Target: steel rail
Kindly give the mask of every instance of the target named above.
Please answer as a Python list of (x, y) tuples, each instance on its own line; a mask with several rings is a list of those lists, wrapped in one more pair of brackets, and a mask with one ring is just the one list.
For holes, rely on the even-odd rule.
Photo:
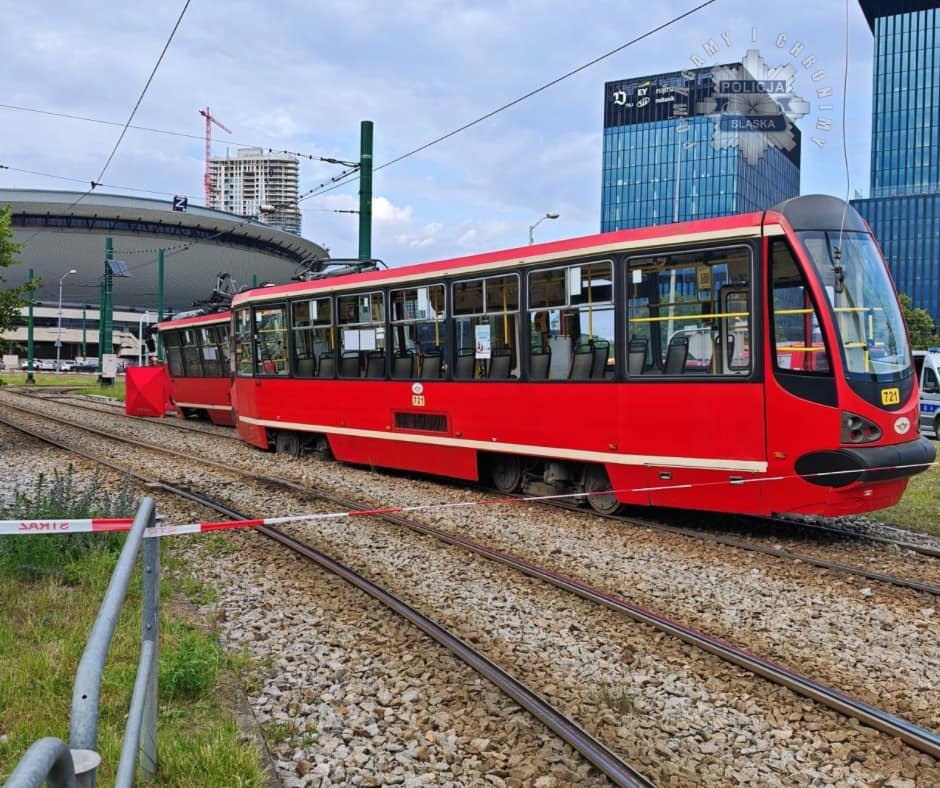
[[(347, 567), (294, 538), (267, 525), (254, 529), (301, 554), (360, 589), (412, 624), (455, 655), (488, 680), (560, 738), (580, 753), (614, 783), (625, 788), (644, 788), (656, 785), (556, 708), (480, 653), (445, 629), (404, 602)], [(150, 479), (150, 487), (159, 486), (166, 491), (213, 509), (236, 520), (249, 518), (202, 495), (165, 481)], [(53, 440), (11, 424), (15, 428), (42, 440), (99, 462), (97, 458), (63, 445)], [(105, 462), (108, 466), (118, 468), (117, 464)], [(143, 480), (143, 476), (131, 473), (134, 477)]]
[[(940, 586), (869, 570), (854, 566), (780, 548), (765, 546), (756, 543), (702, 531), (657, 523), (640, 519), (611, 517), (615, 520), (625, 521), (697, 539), (796, 561), (863, 577), (933, 595), (940, 596)], [(891, 545), (896, 543), (886, 539)]]
[[(420, 612), (356, 572), (288, 534), (269, 526), (258, 526), (255, 530), (314, 561), (331, 573), (335, 574), (366, 593), (418, 628), (438, 643), (448, 649), (501, 690), (563, 740), (579, 752), (617, 785), (626, 786), (650, 786), (655, 785), (565, 715), (483, 655)], [(218, 512), (234, 520), (252, 519), (246, 515), (217, 502), (201, 494), (167, 482), (159, 481), (160, 486), (170, 492)]]
[[(858, 700), (800, 674), (719, 639), (678, 623), (581, 582), (433, 527), (390, 514), (375, 516), (432, 536), (454, 545), (466, 548), (532, 576), (623, 613), (638, 621), (652, 626), (795, 692), (898, 738), (920, 751), (940, 759), (940, 736), (908, 721)], [(343, 504), (351, 510), (370, 508), (346, 501), (336, 496), (321, 493), (292, 482), (235, 470), (235, 472), (284, 488)], [(169, 449), (142, 444), (146, 447), (171, 454), (186, 456)], [(213, 461), (203, 461), (207, 464), (234, 470)], [(138, 443), (120, 436), (108, 436), (129, 442)], [(79, 427), (97, 433), (93, 428)]]

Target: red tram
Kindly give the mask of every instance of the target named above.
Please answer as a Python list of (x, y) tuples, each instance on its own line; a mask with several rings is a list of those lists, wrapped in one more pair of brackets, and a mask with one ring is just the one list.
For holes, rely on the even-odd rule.
[(755, 514), (788, 513), (839, 515), (880, 509), (898, 502), (910, 477), (932, 464), (936, 449), (916, 432), (918, 405), (908, 340), (894, 287), (869, 228), (854, 210), (831, 196), (797, 197), (765, 212), (598, 235), (436, 262), (245, 291), (233, 297), (233, 399), (240, 436), (257, 447), (296, 454), (305, 449), (330, 451), (338, 460), (473, 480), (487, 475), (501, 491), (582, 495), (600, 512), (636, 504)]
[(230, 338), (231, 311), (184, 313), (171, 320), (158, 323), (157, 328), (164, 347), (169, 375), (171, 400), (180, 418), (207, 417), (215, 424), (233, 426), (235, 422), (231, 401), (230, 358), (231, 343)]

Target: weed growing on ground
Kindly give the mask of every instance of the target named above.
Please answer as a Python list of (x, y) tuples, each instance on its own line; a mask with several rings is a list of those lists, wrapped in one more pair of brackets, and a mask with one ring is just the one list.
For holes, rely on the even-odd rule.
[[(9, 504), (0, 499), (0, 519), (15, 520), (53, 520), (64, 519), (132, 517), (137, 509), (136, 496), (126, 478), (117, 491), (110, 492), (103, 487), (97, 473), (86, 483), (77, 482), (71, 463), (63, 474), (56, 469), (51, 479), (42, 473), (37, 476), (30, 489), (16, 488)], [(52, 535), (40, 534), (0, 540), (0, 567), (31, 580), (52, 574), (68, 582), (76, 582), (69, 569), (71, 564), (84, 556), (97, 552), (111, 554), (117, 551), (123, 543), (125, 535), (121, 533), (77, 533)]]
[(215, 687), (217, 677), (222, 661), (220, 648), (213, 637), (188, 627), (171, 627), (171, 633), (162, 645), (159, 683), (161, 695), (167, 699), (195, 700), (205, 696)]
[(635, 704), (634, 698), (625, 689), (621, 688), (618, 690), (611, 687), (605, 683), (601, 683), (595, 694), (595, 699), (605, 704), (610, 708), (623, 714), (627, 714), (633, 711)]

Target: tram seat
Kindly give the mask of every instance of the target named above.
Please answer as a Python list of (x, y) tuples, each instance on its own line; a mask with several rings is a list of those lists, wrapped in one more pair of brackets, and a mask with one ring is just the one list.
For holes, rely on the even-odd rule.
[(321, 353), (319, 359), (319, 367), (317, 371), (318, 378), (333, 378), (335, 374), (335, 357), (332, 351), (326, 351)]
[(421, 364), (420, 375), (422, 379), (435, 379), (441, 377), (442, 367), (442, 357), (439, 349), (435, 349), (424, 352), (421, 357)]
[(664, 374), (669, 375), (683, 374), (689, 349), (689, 340), (688, 336), (682, 335), (676, 335), (670, 341), (667, 351), (664, 367)]
[(605, 341), (596, 341), (594, 345), (591, 377), (595, 379), (601, 379), (605, 378), (610, 349), (609, 343)]
[(530, 352), (529, 378), (532, 380), (541, 380), (548, 379), (551, 365), (551, 351), (549, 347), (544, 350), (533, 348)]
[(341, 359), (340, 376), (346, 378), (351, 378), (360, 377), (361, 369), (360, 351), (344, 351)]
[(377, 350), (379, 351), (370, 351), (367, 356), (367, 363), (366, 378), (376, 378), (380, 379), (385, 377), (385, 351)]
[(509, 379), (510, 375), (512, 358), (510, 348), (492, 348), (488, 374), (489, 379)]
[(411, 351), (406, 351), (405, 355), (395, 355), (393, 362), (393, 378), (400, 379), (409, 379), (414, 377), (414, 353)]
[(458, 348), (455, 364), (454, 375), (455, 379), (465, 380), (474, 378), (476, 362), (474, 348)]
[(630, 375), (639, 375), (643, 372), (647, 357), (648, 341), (645, 337), (635, 337), (629, 341), (628, 350), (628, 371)]
[(572, 363), (568, 378), (570, 379), (577, 380), (585, 380), (590, 378), (594, 362), (594, 349), (588, 345), (584, 345), (575, 349)]
[(313, 377), (315, 373), (315, 359), (307, 357), (297, 359), (297, 376), (306, 378)]

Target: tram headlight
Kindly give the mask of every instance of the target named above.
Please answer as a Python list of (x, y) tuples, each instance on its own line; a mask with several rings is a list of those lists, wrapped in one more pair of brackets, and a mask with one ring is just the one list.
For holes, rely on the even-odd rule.
[(882, 437), (882, 430), (872, 421), (859, 415), (844, 411), (841, 415), (841, 443), (857, 444), (876, 442)]

